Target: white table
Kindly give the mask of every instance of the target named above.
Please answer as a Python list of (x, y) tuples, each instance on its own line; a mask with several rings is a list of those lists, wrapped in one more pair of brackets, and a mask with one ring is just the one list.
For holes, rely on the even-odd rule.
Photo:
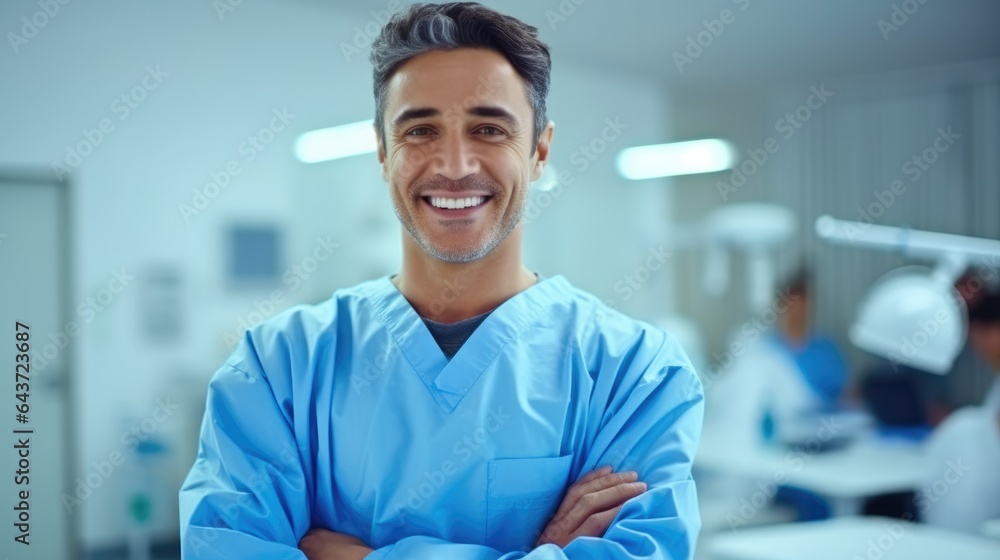
[(1000, 543), (984, 538), (950, 531), (930, 526), (877, 517), (845, 517), (816, 522), (791, 524), (746, 530), (717, 536), (707, 542), (709, 556), (716, 560), (853, 560), (859, 559), (902, 560), (1000, 560)]
[(774, 482), (798, 487), (815, 493), (829, 500), (835, 515), (857, 515), (865, 498), (882, 494), (914, 490), (927, 478), (927, 469), (923, 452), (919, 446), (877, 441), (869, 438), (860, 439), (843, 449), (819, 453), (795, 452), (783, 449), (760, 446), (739, 448), (726, 441), (724, 436), (706, 431), (694, 462), (694, 468), (765, 483)]

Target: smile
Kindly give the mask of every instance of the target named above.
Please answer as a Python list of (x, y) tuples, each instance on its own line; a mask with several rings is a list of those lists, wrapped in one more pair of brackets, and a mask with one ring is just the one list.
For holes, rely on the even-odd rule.
[(474, 208), (482, 205), (491, 197), (487, 196), (476, 196), (460, 198), (444, 197), (435, 196), (433, 197), (421, 197), (432, 206), (440, 209), (457, 210), (469, 208)]

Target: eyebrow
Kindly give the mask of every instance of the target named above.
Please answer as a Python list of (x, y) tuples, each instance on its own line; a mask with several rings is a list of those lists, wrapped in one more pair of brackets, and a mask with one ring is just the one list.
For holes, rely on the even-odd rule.
[(408, 109), (399, 114), (393, 121), (393, 129), (397, 129), (404, 123), (412, 120), (430, 117), (435, 117), (441, 115), (439, 110), (432, 108), (417, 108), (415, 109)]
[[(498, 118), (502, 120), (515, 130), (519, 128), (520, 122), (513, 114), (502, 108), (494, 106), (475, 106), (466, 110), (467, 114), (477, 116)], [(408, 121), (424, 118), (441, 116), (441, 112), (437, 109), (433, 108), (415, 108), (405, 110), (396, 117), (393, 122), (393, 130), (397, 129)]]
[(469, 109), (467, 112), (472, 115), (478, 116), (499, 118), (505, 122), (511, 127), (516, 129), (520, 124), (518, 120), (513, 114), (506, 110), (499, 107), (489, 106), (477, 106)]

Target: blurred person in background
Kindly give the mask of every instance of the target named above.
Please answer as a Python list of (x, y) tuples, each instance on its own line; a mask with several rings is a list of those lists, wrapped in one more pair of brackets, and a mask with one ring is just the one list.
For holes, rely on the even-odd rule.
[(792, 419), (797, 415), (833, 411), (839, 408), (847, 380), (847, 370), (841, 354), (831, 339), (815, 332), (811, 323), (812, 299), (809, 273), (802, 269), (786, 284), (787, 308), (779, 317), (780, 328), (775, 330), (768, 341), (794, 363), (797, 383), (788, 380), (783, 384), (775, 384), (778, 392), (773, 399), (776, 410), (785, 411), (782, 415)]
[[(1000, 285), (996, 271), (981, 270), (977, 272), (968, 271), (956, 284), (956, 288), (963, 299), (969, 312), (969, 346), (993, 369), (995, 374), (1000, 374), (1000, 368), (997, 364), (997, 354), (1000, 350), (1000, 344), (996, 338), (995, 323), (997, 294), (1000, 293)], [(983, 407), (1000, 410), (1000, 376), (995, 375), (981, 403)]]
[[(794, 446), (815, 437), (822, 424), (822, 415), (838, 411), (847, 378), (846, 365), (832, 340), (816, 333), (811, 324), (812, 303), (809, 273), (801, 268), (784, 283), (771, 307), (741, 325), (734, 333), (728, 348), (740, 350), (729, 369), (713, 388), (709, 404), (711, 416), (706, 422), (727, 444), (734, 454), (752, 453), (763, 444), (774, 442)], [(823, 519), (830, 515), (830, 507), (823, 499), (803, 490), (781, 485), (775, 496), (775, 503), (787, 505), (794, 509), (799, 520)], [(844, 440), (836, 434), (823, 444), (834, 445)]]
[(554, 125), (544, 117), (551, 60), (534, 27), (475, 3), (416, 5), (390, 19), (372, 45), (378, 157), (397, 215), (404, 226), (402, 271), (339, 290), (322, 304), (297, 306), (253, 328), (211, 380), (197, 458), (179, 494), (184, 558), (296, 559), (473, 559), (692, 558), (701, 523), (691, 465), (702, 427), (702, 387), (683, 349), (669, 334), (614, 311), (561, 276), (541, 278), (522, 264), (522, 218), (529, 183), (539, 178), (548, 161)]
[(747, 444), (758, 445), (763, 440), (794, 438), (801, 423), (839, 408), (847, 379), (847, 370), (840, 353), (830, 339), (814, 332), (811, 323), (810, 275), (804, 269), (797, 272), (784, 284), (772, 306), (737, 329), (729, 347), (740, 349), (726, 375), (713, 391), (714, 413), (729, 420), (726, 424), (739, 431)]
[(958, 287), (969, 307), (969, 344), (989, 365), (994, 374), (981, 405), (964, 407), (954, 412), (936, 428), (926, 446), (929, 467), (927, 478), (921, 487), (915, 503), (922, 520), (930, 524), (971, 533), (979, 533), (987, 521), (1000, 519), (1000, 289), (979, 283), (980, 290), (970, 290), (967, 277)]
[[(787, 308), (779, 317), (779, 326), (767, 339), (766, 345), (785, 357), (793, 367), (786, 369), (778, 367), (771, 372), (772, 392), (761, 424), (765, 439), (779, 437), (787, 444), (815, 438), (820, 425), (816, 420), (821, 414), (838, 412), (847, 380), (847, 370), (840, 353), (831, 339), (816, 333), (811, 322), (812, 303), (809, 271), (802, 269), (794, 275), (784, 288)], [(829, 518), (832, 509), (825, 500), (811, 492), (790, 486), (780, 486), (775, 496), (775, 503), (788, 505), (796, 511), (799, 520), (806, 521)]]

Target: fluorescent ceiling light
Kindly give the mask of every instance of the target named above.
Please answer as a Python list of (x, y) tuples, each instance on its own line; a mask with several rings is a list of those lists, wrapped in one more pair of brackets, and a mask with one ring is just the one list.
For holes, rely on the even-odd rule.
[(619, 153), (617, 160), (618, 171), (625, 178), (635, 180), (712, 172), (729, 169), (735, 164), (737, 155), (735, 146), (730, 142), (719, 139), (698, 140), (628, 148)]
[(295, 155), (298, 160), (307, 163), (314, 163), (375, 152), (377, 148), (376, 138), (373, 126), (373, 119), (349, 124), (316, 130), (304, 133), (295, 141)]

